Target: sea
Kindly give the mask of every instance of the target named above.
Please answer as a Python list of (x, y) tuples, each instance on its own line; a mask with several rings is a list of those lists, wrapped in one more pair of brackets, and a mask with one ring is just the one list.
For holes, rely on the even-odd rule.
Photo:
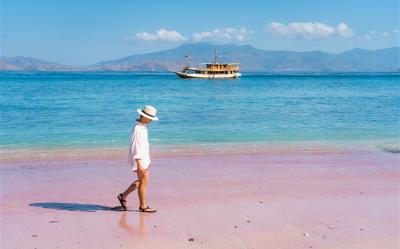
[(400, 73), (298, 74), (282, 74), (243, 73), (242, 78), (225, 80), (181, 79), (172, 73), (137, 72), (133, 73), (98, 72), (0, 72), (0, 108), (1, 112), (0, 149), (5, 150), (40, 148), (44, 149), (59, 148), (95, 148), (126, 147), (129, 142), (131, 130), (138, 116), (137, 110), (145, 105), (152, 105), (157, 108), (159, 121), (149, 124), (150, 144), (155, 145), (203, 145), (272, 144), (278, 142), (308, 142), (371, 143), (377, 146), (389, 145), (392, 152), (399, 152), (400, 129)]

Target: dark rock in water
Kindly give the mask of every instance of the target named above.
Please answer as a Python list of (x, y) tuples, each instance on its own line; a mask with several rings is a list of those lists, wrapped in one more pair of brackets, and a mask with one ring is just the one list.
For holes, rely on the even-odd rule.
[(193, 238), (189, 238), (188, 241), (193, 242), (195, 240)]
[(381, 147), (384, 152), (391, 153), (400, 153), (400, 147), (392, 146), (383, 146)]

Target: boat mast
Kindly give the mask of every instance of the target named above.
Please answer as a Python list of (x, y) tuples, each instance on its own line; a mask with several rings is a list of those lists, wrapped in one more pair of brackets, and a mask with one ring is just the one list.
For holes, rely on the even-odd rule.
[(214, 55), (214, 64), (218, 64), (219, 62), (218, 61), (219, 57), (217, 53), (217, 51), (215, 48)]
[(185, 56), (184, 54), (185, 60), (185, 67), (188, 67), (189, 54), (188, 53), (187, 48), (185, 51)]

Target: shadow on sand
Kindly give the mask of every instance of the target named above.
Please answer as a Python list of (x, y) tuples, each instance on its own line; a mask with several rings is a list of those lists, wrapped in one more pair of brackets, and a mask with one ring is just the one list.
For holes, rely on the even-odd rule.
[(112, 207), (100, 205), (91, 204), (71, 203), (48, 202), (47, 202), (42, 202), (44, 203), (32, 203), (28, 205), (35, 207), (39, 207), (49, 209), (53, 209), (67, 211), (83, 211), (87, 212), (106, 211), (123, 211), (122, 207), (120, 206)]

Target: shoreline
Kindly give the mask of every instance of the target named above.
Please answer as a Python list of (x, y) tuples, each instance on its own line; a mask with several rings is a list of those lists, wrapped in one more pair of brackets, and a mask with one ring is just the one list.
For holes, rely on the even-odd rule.
[[(350, 153), (354, 152), (363, 153), (367, 153), (371, 152), (376, 153), (380, 152), (391, 153), (400, 153), (400, 144), (396, 139), (386, 140), (345, 141), (291, 141), (257, 142), (225, 143), (191, 144), (151, 145), (151, 149), (152, 157), (157, 158), (175, 156), (206, 155), (231, 155), (239, 153), (248, 154), (264, 154), (279, 153), (283, 154), (287, 153), (298, 152), (320, 154), (336, 152), (337, 153)], [(111, 160), (126, 159), (128, 146), (119, 146), (77, 147), (55, 147), (51, 148), (47, 147), (39, 148), (4, 148), (0, 150), (0, 163), (14, 162), (32, 160), (32, 161), (49, 160), (57, 160), (61, 159), (68, 160)]]

